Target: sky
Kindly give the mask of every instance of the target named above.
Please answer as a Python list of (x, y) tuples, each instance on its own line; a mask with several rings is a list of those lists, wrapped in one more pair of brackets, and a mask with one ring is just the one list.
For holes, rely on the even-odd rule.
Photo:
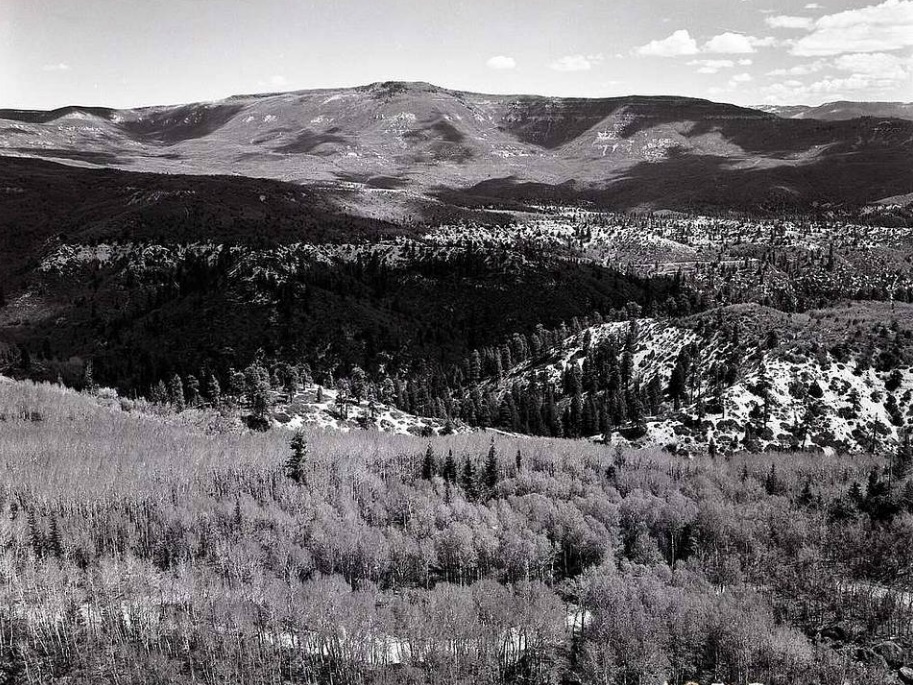
[(213, 100), (236, 94), (361, 85), (386, 80), (425, 81), (444, 87), (488, 93), (530, 93), (560, 96), (600, 97), (633, 94), (667, 94), (699, 97), (745, 105), (772, 104), (818, 104), (842, 99), (913, 101), (913, 0), (822, 0), (810, 4), (800, 0), (0, 0), (0, 107), (48, 109), (71, 104), (125, 107)]

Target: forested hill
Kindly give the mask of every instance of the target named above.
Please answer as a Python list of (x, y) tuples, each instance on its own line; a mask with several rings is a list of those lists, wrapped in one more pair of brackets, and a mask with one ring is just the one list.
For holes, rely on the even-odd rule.
[[(191, 400), (191, 386), (214, 379), (249, 409), (254, 388), (232, 381), (244, 368), (265, 368), (272, 392), (283, 393), (288, 370), (350, 400), (344, 386), (362, 373), (369, 390), (358, 413), (373, 399), (400, 412), (437, 421), (543, 435), (606, 439), (686, 450), (804, 449), (894, 451), (910, 425), (909, 341), (904, 304), (913, 300), (913, 232), (909, 210), (897, 204), (870, 206), (864, 213), (768, 216), (609, 213), (590, 206), (539, 205), (532, 211), (442, 210), (438, 222), (384, 222), (346, 214), (322, 191), (273, 181), (230, 177), (168, 176), (70, 168), (32, 160), (16, 160), (4, 167), (0, 239), (8, 257), (0, 265), (0, 363), (7, 374), (84, 385), (88, 366), (95, 381), (146, 397), (178, 376), (183, 403)], [(634, 320), (639, 320), (634, 343), (626, 343)], [(622, 375), (626, 354), (638, 362)]]

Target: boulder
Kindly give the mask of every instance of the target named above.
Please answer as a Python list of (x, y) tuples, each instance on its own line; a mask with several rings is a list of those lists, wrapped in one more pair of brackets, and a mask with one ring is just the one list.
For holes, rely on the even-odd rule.
[(855, 658), (858, 662), (862, 663), (871, 668), (874, 668), (878, 670), (889, 670), (887, 662), (883, 656), (871, 649), (863, 648), (857, 648), (855, 651)]
[(904, 664), (904, 650), (897, 643), (890, 641), (886, 641), (880, 643), (874, 647), (874, 651), (883, 657), (890, 667), (898, 668)]
[(904, 666), (899, 669), (899, 675), (902, 681), (909, 685), (913, 685), (913, 668)]

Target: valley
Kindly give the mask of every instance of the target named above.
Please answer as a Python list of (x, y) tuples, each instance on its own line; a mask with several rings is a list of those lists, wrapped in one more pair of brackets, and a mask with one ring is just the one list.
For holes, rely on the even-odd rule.
[(126, 683), (629, 685), (706, 683), (784, 685), (899, 685), (913, 682), (913, 536), (913, 122), (904, 104), (833, 102), (819, 107), (743, 107), (686, 97), (636, 96), (594, 99), (477, 94), (411, 82), (380, 82), (360, 87), (237, 96), (214, 102), (130, 109), (73, 106), (50, 111), (0, 109), (0, 683)]

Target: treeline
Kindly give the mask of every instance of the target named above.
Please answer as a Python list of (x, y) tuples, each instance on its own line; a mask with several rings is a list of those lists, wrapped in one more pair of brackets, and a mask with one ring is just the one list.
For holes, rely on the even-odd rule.
[[(335, 254), (332, 247), (322, 247), (330, 256), (324, 259), (308, 245), (257, 252), (248, 246), (213, 245), (192, 247), (173, 245), (144, 250), (141, 245), (103, 265), (75, 266), (68, 272), (41, 274), (41, 286), (70, 313), (67, 326), (38, 325), (18, 332), (15, 344), (34, 363), (7, 366), (6, 372), (54, 381), (59, 372), (68, 384), (75, 384), (82, 370), (74, 367), (74, 359), (93, 359), (98, 381), (129, 393), (145, 394), (152, 385), (175, 374), (199, 376), (204, 367), (217, 374), (224, 386), (229, 368), (247, 365), (261, 349), (267, 357), (310, 365), (316, 373), (346, 374), (356, 364), (373, 375), (385, 368), (390, 377), (406, 377), (423, 366), (449, 367), (475, 348), (491, 345), (518, 330), (530, 335), (542, 321), (550, 327), (597, 310), (618, 318), (628, 302), (635, 303), (647, 314), (678, 316), (700, 310), (704, 303), (673, 278), (642, 278), (597, 265), (556, 259), (541, 251), (444, 250), (407, 241)], [(529, 292), (540, 293), (531, 305)]]

